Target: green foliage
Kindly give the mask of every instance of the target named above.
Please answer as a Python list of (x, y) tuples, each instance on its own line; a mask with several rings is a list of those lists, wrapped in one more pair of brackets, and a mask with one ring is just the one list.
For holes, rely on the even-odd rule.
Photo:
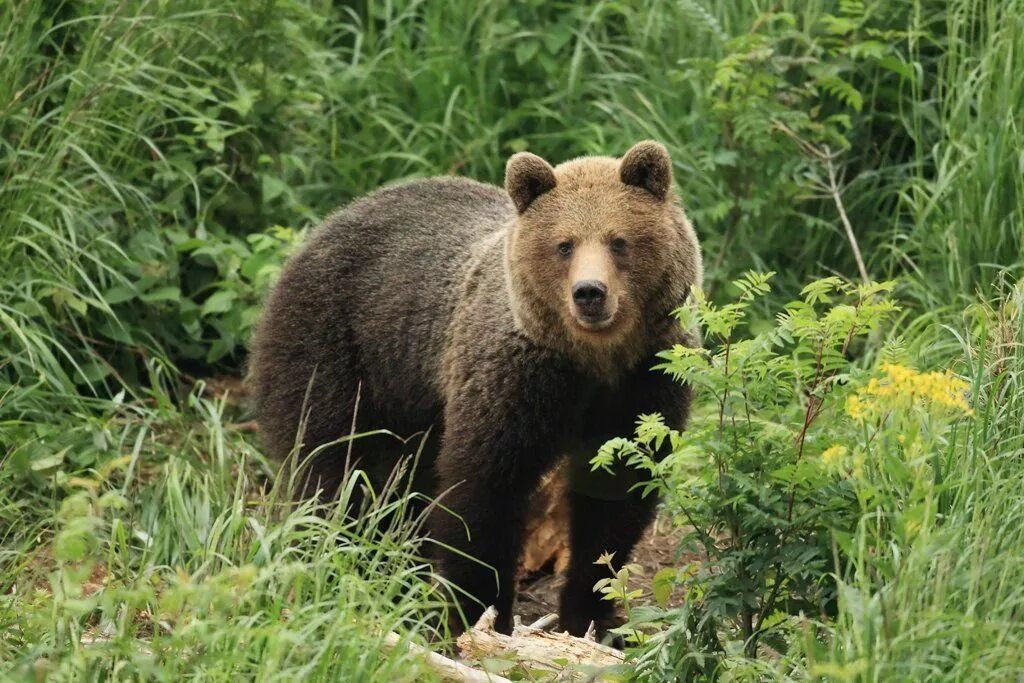
[[(887, 297), (893, 283), (853, 286), (833, 277), (812, 282), (777, 315), (776, 324), (755, 334), (747, 331), (750, 307), (769, 292), (771, 274), (749, 273), (732, 283), (739, 293), (735, 301), (717, 306), (695, 289), (694, 304), (676, 312), (682, 326), (702, 331), (715, 350), (678, 346), (659, 355), (665, 361), (656, 368), (693, 387), (708, 404), (683, 432), (668, 426), (658, 414), (641, 416), (633, 441), (619, 440), (605, 447), (593, 461), (594, 467), (607, 467), (618, 457), (652, 475), (643, 491), (661, 493), (667, 507), (688, 529), (682, 547), (699, 557), (675, 577), (685, 595), (682, 608), (646, 608), (622, 630), (627, 634), (667, 623), (680, 625), (645, 641), (640, 667), (670, 664), (673, 675), (685, 677), (717, 670), (727, 652), (756, 657), (761, 642), (785, 652), (789, 614), (823, 614), (835, 610), (835, 585), (827, 578), (833, 565), (832, 531), (848, 534), (858, 523), (857, 487), (835, 473), (834, 456), (844, 446), (835, 446), (854, 369), (848, 354), (853, 343), (876, 332), (897, 310)], [(660, 460), (655, 455), (667, 441), (669, 454)]]
[[(193, 3), (132, 3), (106, 7), (101, 3), (6, 3), (0, 13), (7, 34), (0, 50), (1, 98), (9, 104), (0, 112), (0, 172), (5, 180), (0, 191), (0, 232), (5, 269), (0, 334), (13, 355), (3, 372), (10, 383), (41, 381), (47, 390), (108, 396), (133, 388), (144, 378), (145, 356), (211, 363), (239, 352), (272, 269), (280, 263), (293, 230), (272, 228), (311, 219), (315, 214), (284, 187), (307, 163), (294, 154), (319, 142), (300, 122), (317, 117), (310, 104), (317, 59), (312, 33), (301, 41), (253, 40), (254, 34), (279, 34), (299, 20), (312, 26), (318, 15), (296, 4), (270, 13), (269, 6), (239, 14)], [(289, 59), (303, 79), (268, 70), (267, 60)]]
[[(554, 160), (624, 149), (641, 136), (663, 139), (672, 151), (682, 194), (708, 252), (709, 291), (750, 266), (778, 271), (787, 290), (828, 268), (851, 273), (852, 254), (838, 226), (835, 190), (841, 192), (871, 272), (888, 276), (908, 271), (917, 281), (949, 283), (940, 294), (916, 288), (930, 304), (947, 304), (993, 280), (982, 264), (1017, 265), (1020, 256), (1017, 157), (1021, 88), (1007, 82), (1023, 32), (1013, 7), (994, 12), (986, 2), (893, 4), (880, 0), (761, 3), (667, 2), (574, 4), (528, 3), (399, 3), (344, 6), (312, 0), (237, 2), (40, 3), (16, 0), (0, 8), (6, 32), (0, 54), (0, 102), (0, 247), (5, 270), (0, 341), (17, 352), (3, 370), (5, 383), (22, 384), (41, 378), (52, 391), (108, 397), (143, 380), (145, 358), (156, 356), (196, 371), (240, 366), (255, 304), (267, 283), (235, 267), (255, 254), (249, 235), (262, 237), (279, 225), (297, 231), (348, 199), (403, 177), (455, 172), (499, 182), (507, 154), (527, 147)], [(839, 186), (827, 191), (822, 153), (833, 159)], [(971, 81), (976, 63), (978, 88), (952, 88), (948, 83)], [(984, 22), (984, 41), (975, 40), (973, 16)], [(978, 219), (998, 229), (971, 230)], [(954, 259), (935, 261), (952, 244)]]
[[(391, 630), (417, 642), (438, 638), (426, 621), (431, 611), (441, 612), (446, 596), (433, 582), (420, 553), (417, 525), (402, 513), (411, 500), (397, 491), (383, 492), (358, 521), (342, 516), (339, 507), (289, 503), (285, 485), (264, 485), (271, 468), (260, 455), (222, 422), (225, 403), (202, 399), (197, 391), (175, 425), (140, 404), (123, 405), (107, 424), (111, 456), (100, 466), (76, 473), (66, 465), (51, 472), (52, 489), (0, 505), (0, 558), (4, 595), (0, 602), (0, 677), (7, 679), (83, 680), (101, 679), (177, 681), (186, 678), (335, 678), (339, 669), (354, 678), (405, 681), (433, 680), (416, 656), (403, 648), (385, 649), (384, 638)], [(0, 496), (18, 490), (18, 472), (0, 467)], [(346, 498), (362, 481), (354, 474), (342, 490)]]
[(784, 244), (764, 244), (764, 226), (790, 225), (809, 235), (833, 220), (822, 207), (805, 202), (819, 183), (821, 150), (850, 151), (860, 133), (859, 127), (880, 116), (895, 102), (875, 101), (865, 113), (863, 83), (875, 81), (877, 87), (899, 87), (905, 79), (912, 79), (912, 69), (898, 44), (906, 33), (892, 28), (893, 18), (875, 4), (870, 12), (862, 2), (843, 2), (833, 13), (818, 5), (801, 12), (773, 9), (759, 15), (751, 30), (722, 40), (720, 58), (701, 57), (683, 60), (680, 82), (699, 82), (698, 104), (706, 116), (701, 122), (716, 131), (717, 143), (700, 167), (715, 180), (716, 203), (702, 206), (698, 217), (724, 224), (723, 248), (750, 250), (751, 258), (775, 264), (812, 256), (807, 250), (820, 248), (814, 241), (797, 240)]
[(880, 379), (859, 389), (861, 404), (848, 405), (848, 412), (857, 415), (858, 437), (851, 439), (850, 460), (861, 459), (856, 488), (862, 511), (855, 530), (835, 538), (848, 560), (839, 573), (839, 608), (834, 620), (806, 629), (792, 660), (806, 662), (809, 675), (838, 679), (875, 680), (893, 677), (951, 679), (1016, 678), (1024, 669), (1021, 646), (1024, 630), (1017, 617), (1024, 605), (1019, 549), (1024, 546), (1021, 452), (1024, 420), (1024, 286), (1004, 286), (995, 303), (976, 306), (967, 312), (959, 339), (964, 352), (958, 364), (969, 383), (974, 418), (965, 420), (964, 382), (946, 373), (920, 373), (889, 365)]
[[(908, 366), (904, 342), (897, 337), (882, 349), (878, 371), (859, 371), (849, 353), (860, 339), (876, 337), (898, 310), (888, 297), (893, 282), (853, 286), (833, 277), (812, 282), (776, 316), (776, 323), (754, 334), (747, 317), (752, 305), (767, 294), (770, 275), (751, 273), (733, 283), (738, 294), (734, 302), (716, 306), (695, 290), (694, 304), (677, 311), (680, 323), (704, 331), (714, 351), (678, 347), (663, 353), (660, 369), (693, 387), (708, 400), (683, 433), (664, 424), (659, 415), (641, 416), (634, 439), (615, 439), (592, 460), (595, 467), (609, 467), (617, 457), (651, 475), (644, 492), (657, 492), (686, 532), (681, 550), (694, 560), (678, 569), (659, 572), (650, 583), (654, 605), (643, 605), (640, 589), (612, 591), (628, 568), (596, 587), (630, 608), (630, 620), (618, 631), (634, 643), (638, 675), (656, 680), (729, 677), (740, 678), (784, 677), (800, 672), (814, 676), (875, 679), (913, 661), (919, 678), (964, 661), (930, 652), (925, 656), (910, 652), (910, 643), (921, 644), (921, 607), (894, 604), (926, 590), (945, 591), (966, 578), (948, 564), (960, 561), (958, 547), (971, 546), (991, 560), (977, 495), (1016, 515), (1020, 502), (1001, 485), (982, 493), (976, 486), (978, 463), (1005, 471), (992, 433), (1020, 441), (1016, 400), (992, 414), (991, 392), (1007, 397), (1003, 382), (1017, 382), (1021, 312), (1021, 287), (998, 312), (983, 308), (974, 386), (948, 371), (920, 372)], [(1001, 649), (992, 664), (1019, 671), (1024, 661)], [(985, 360), (989, 326), (1000, 333), (994, 359)], [(989, 414), (978, 422), (968, 399), (972, 393)], [(939, 607), (926, 624), (939, 627), (950, 615)], [(1015, 586), (993, 589), (1016, 605)], [(683, 604), (668, 606), (675, 585)], [(668, 456), (655, 457), (667, 443)]]

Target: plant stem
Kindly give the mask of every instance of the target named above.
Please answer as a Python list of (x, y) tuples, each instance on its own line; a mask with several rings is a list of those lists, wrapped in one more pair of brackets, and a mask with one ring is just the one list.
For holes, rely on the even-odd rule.
[(835, 167), (833, 161), (833, 157), (827, 145), (824, 149), (824, 161), (829, 182), (828, 190), (838, 212), (856, 261), (862, 282), (867, 285), (870, 281), (861, 252), (843, 202), (838, 184)]

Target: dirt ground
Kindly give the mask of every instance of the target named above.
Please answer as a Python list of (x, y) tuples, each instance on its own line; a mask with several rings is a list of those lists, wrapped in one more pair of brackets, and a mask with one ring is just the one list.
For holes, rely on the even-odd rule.
[[(678, 527), (674, 528), (668, 521), (659, 518), (648, 530), (637, 546), (632, 557), (632, 562), (643, 566), (644, 576), (637, 581), (637, 587), (649, 594), (651, 579), (657, 571), (665, 567), (679, 567), (687, 562), (688, 558), (675, 559), (682, 532)], [(564, 575), (558, 574), (550, 566), (522, 577), (520, 581), (515, 612), (526, 625), (550, 613), (557, 613), (559, 592), (564, 582)]]

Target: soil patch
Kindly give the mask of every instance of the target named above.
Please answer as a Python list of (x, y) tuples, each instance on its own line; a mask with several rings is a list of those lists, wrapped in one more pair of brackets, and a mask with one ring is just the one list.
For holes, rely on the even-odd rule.
[[(673, 526), (669, 520), (659, 518), (646, 532), (635, 549), (631, 561), (642, 566), (644, 575), (636, 580), (636, 586), (649, 596), (651, 587), (650, 581), (656, 572), (665, 567), (681, 567), (697, 558), (697, 554), (689, 553), (676, 557), (684, 530)], [(554, 571), (553, 566), (549, 565), (540, 570), (525, 575), (520, 579), (515, 614), (521, 616), (523, 622), (528, 624), (548, 614), (557, 613), (559, 594), (565, 580), (564, 574)], [(669, 604), (681, 602), (680, 597), (674, 594)]]

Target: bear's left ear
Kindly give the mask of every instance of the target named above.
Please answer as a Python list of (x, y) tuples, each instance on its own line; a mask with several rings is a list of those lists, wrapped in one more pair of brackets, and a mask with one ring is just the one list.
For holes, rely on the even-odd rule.
[(557, 186), (553, 168), (543, 158), (527, 152), (519, 152), (510, 157), (507, 163), (505, 178), (505, 188), (517, 209), (518, 213), (522, 214), (533, 202), (536, 198)]
[(637, 143), (622, 157), (619, 163), (620, 177), (623, 183), (641, 188), (647, 191), (659, 200), (664, 200), (667, 196), (672, 184), (671, 161), (667, 150), (662, 144), (648, 140)]

